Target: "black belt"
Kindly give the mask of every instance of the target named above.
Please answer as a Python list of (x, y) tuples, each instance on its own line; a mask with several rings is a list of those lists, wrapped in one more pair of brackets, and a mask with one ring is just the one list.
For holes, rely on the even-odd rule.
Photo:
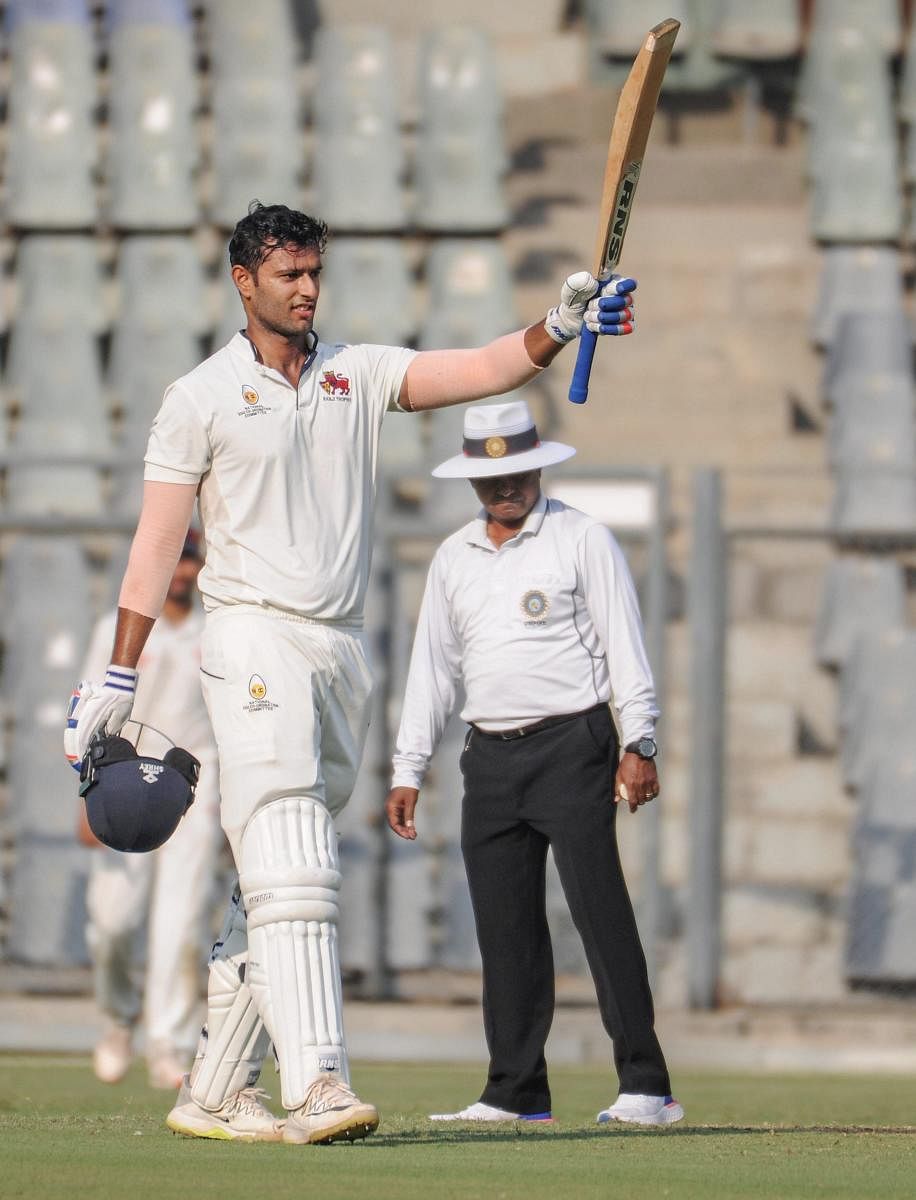
[(581, 711), (547, 718), (524, 726), (498, 731), (488, 731), (472, 724), (471, 728), (482, 737), (501, 740), (513, 740), (539, 732), (600, 711), (608, 711), (608, 702), (603, 702)]

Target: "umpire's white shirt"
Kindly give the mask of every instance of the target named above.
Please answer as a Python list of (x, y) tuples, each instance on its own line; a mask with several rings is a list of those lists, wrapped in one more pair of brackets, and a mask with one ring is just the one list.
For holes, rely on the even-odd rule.
[(487, 537), (485, 512), (444, 541), (437, 551), (429, 571), (412, 654), (394, 762), (393, 786), (419, 787), (455, 702), (458, 683), (463, 682), (467, 699), (460, 717), (486, 730), (510, 729), (562, 714), (579, 712), (606, 700), (616, 708), (623, 744), (652, 733), (658, 713), (634, 585), (623, 553), (610, 531), (594, 518), (541, 495), (518, 534), (497, 549)]
[(371, 556), (371, 531), (380, 430), (385, 410), (396, 409), (400, 387), (414, 351), (396, 347), (328, 345), (317, 341), (296, 388), (278, 371), (258, 362), (251, 342), (240, 332), (224, 347), (169, 387), (153, 425), (146, 453), (145, 479), (173, 483), (200, 483), (199, 507), (208, 552), (198, 581), (207, 610), (238, 603), (266, 606), (318, 620), (360, 624)]

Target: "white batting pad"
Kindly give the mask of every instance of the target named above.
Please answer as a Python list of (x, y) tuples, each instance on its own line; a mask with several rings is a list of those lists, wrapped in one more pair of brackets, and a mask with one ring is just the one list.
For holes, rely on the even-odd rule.
[(256, 1083), (270, 1043), (270, 1037), (261, 1019), (247, 980), (248, 964), (248, 944), (245, 913), (241, 902), (240, 889), (236, 887), (231, 898), (223, 930), (211, 953), (209, 965), (207, 1022), (202, 1031), (190, 1080), (191, 1095), (198, 1104), (210, 1110), (216, 1110), (233, 1094)]
[(319, 1073), (330, 1073), (348, 1084), (349, 1074), (342, 1024), (342, 1005), (337, 935), (339, 876), (336, 833), (328, 810), (315, 799), (296, 797), (274, 801), (257, 811), (242, 834), (239, 865), (242, 896), (247, 914), (249, 945), (249, 984), (276, 1051), (280, 1069), (283, 1104), (289, 1110), (300, 1107), (309, 1086)]

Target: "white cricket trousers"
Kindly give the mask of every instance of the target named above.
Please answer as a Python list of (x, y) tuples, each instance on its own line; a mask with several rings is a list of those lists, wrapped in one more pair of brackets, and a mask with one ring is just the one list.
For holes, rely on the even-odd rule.
[(361, 629), (315, 622), (255, 606), (237, 605), (209, 612), (202, 642), (202, 679), (204, 694), (218, 746), (222, 824), (238, 866), (242, 834), (255, 811), (272, 801), (289, 797), (308, 797), (324, 805), (333, 819), (344, 807), (353, 789), (366, 737), (372, 684), (366, 637)]
[[(143, 1011), (146, 1046), (163, 1046), (188, 1053), (195, 1046), (200, 1025), (201, 960), (207, 940), (220, 835), (216, 762), (204, 761), (194, 801), (173, 835), (160, 849), (147, 854), (123, 854), (101, 846), (93, 851), (87, 898), (88, 915), (87, 940), (93, 964), (95, 998), (101, 1010), (120, 1024), (133, 1024)], [(145, 978), (142, 997), (133, 976), (132, 964), (138, 932), (148, 922)]]

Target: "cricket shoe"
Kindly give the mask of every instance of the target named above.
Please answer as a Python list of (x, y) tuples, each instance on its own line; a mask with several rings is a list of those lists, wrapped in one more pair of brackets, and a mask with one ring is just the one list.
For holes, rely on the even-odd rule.
[(552, 1121), (552, 1114), (548, 1112), (533, 1114), (520, 1114), (489, 1105), (483, 1102), (479, 1101), (457, 1112), (440, 1114), (430, 1114), (429, 1119), (436, 1121), (506, 1122), (511, 1121), (547, 1122)]
[(276, 1119), (263, 1103), (261, 1097), (268, 1098), (262, 1089), (246, 1088), (234, 1093), (216, 1110), (205, 1109), (191, 1097), (189, 1077), (185, 1075), (175, 1105), (166, 1118), (166, 1124), (173, 1132), (193, 1137), (229, 1140), (279, 1142), (283, 1135), (283, 1122)]
[(597, 1124), (616, 1122), (629, 1123), (648, 1126), (662, 1126), (672, 1124), (684, 1118), (684, 1111), (679, 1102), (671, 1096), (655, 1096), (621, 1093), (613, 1105), (597, 1114)]
[(111, 1022), (95, 1046), (93, 1052), (93, 1069), (96, 1076), (102, 1082), (112, 1084), (118, 1083), (125, 1077), (133, 1058), (133, 1049), (132, 1045), (133, 1033), (132, 1027)]
[(379, 1126), (379, 1111), (371, 1104), (361, 1101), (351, 1089), (337, 1079), (322, 1073), (311, 1084), (302, 1105), (288, 1113), (283, 1133), (283, 1141), (295, 1144), (322, 1144), (344, 1140), (351, 1141), (366, 1137)]

